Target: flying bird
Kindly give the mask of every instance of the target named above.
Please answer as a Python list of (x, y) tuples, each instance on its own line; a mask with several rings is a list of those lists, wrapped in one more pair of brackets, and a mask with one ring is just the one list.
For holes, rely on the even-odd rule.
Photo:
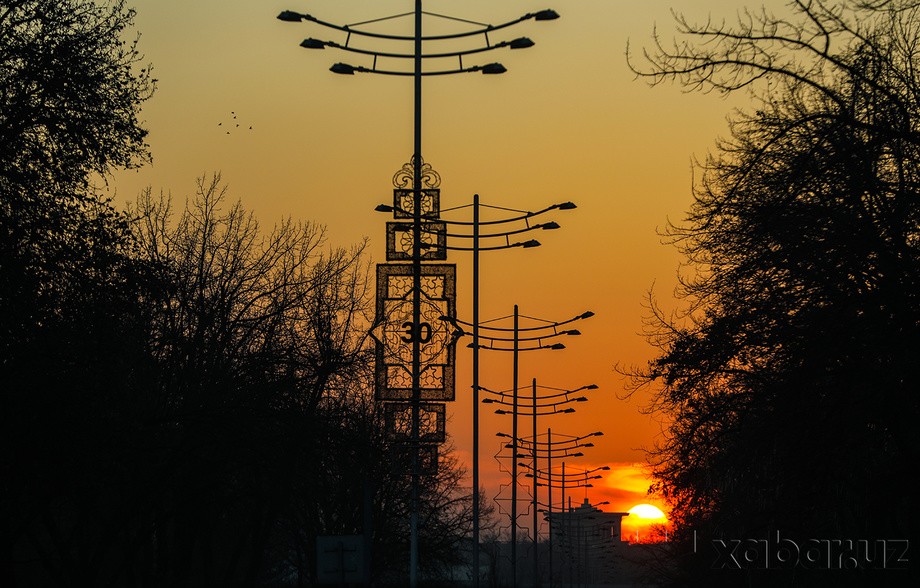
[[(234, 122), (238, 120), (238, 116), (235, 111), (231, 111), (230, 113), (232, 117), (228, 122), (228, 126), (235, 128), (239, 128), (242, 123), (240, 122)], [(248, 130), (252, 130), (253, 127), (250, 125), (244, 125), (243, 129), (248, 126)], [(218, 126), (223, 126), (223, 121), (218, 122)], [(227, 130), (226, 134), (231, 134), (231, 132)]]

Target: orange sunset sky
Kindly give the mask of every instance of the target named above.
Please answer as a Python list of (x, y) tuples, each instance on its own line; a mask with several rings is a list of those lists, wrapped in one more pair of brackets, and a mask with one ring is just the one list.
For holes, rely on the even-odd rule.
[[(579, 209), (549, 214), (563, 229), (538, 235), (543, 247), (482, 254), (481, 320), (508, 316), (518, 304), (522, 315), (560, 322), (591, 309), (597, 316), (577, 324), (583, 336), (566, 340), (567, 350), (521, 354), (520, 383), (570, 389), (594, 383), (599, 386), (574, 413), (541, 418), (539, 429), (575, 436), (604, 431), (582, 458), (569, 460), (567, 467), (588, 469), (606, 465), (612, 468), (586, 494), (593, 503), (608, 501), (603, 510), (624, 512), (642, 502), (665, 506), (645, 495), (650, 481), (638, 468), (663, 426), (641, 411), (647, 396), (621, 400), (625, 383), (613, 367), (645, 364), (656, 352), (643, 338), (644, 299), (651, 288), (664, 309), (676, 308), (673, 293), (681, 257), (658, 236), (669, 220), (680, 221), (691, 202), (692, 157), (703, 157), (727, 130), (726, 116), (747, 98), (688, 93), (676, 86), (650, 88), (630, 72), (625, 57), (628, 42), (637, 64), (656, 26), (667, 43), (674, 37), (671, 7), (694, 19), (735, 20), (737, 0), (428, 0), (424, 10), (495, 25), (544, 8), (554, 8), (562, 18), (548, 22), (527, 21), (491, 38), (492, 42), (526, 36), (537, 44), (526, 50), (498, 50), (464, 65), (501, 61), (509, 71), (497, 77), (475, 73), (426, 79), (423, 88), (423, 156), (441, 174), (441, 208), (466, 205), (477, 192), (484, 204), (533, 211), (557, 202), (574, 201)], [(286, 215), (326, 225), (329, 245), (346, 247), (368, 236), (373, 262), (385, 262), (385, 214), (373, 212), (375, 205), (392, 201), (391, 177), (412, 154), (412, 78), (370, 75), (340, 76), (328, 71), (337, 61), (370, 66), (369, 60), (333, 49), (309, 50), (297, 46), (306, 37), (345, 42), (340, 33), (309, 23), (284, 23), (274, 17), (285, 8), (343, 25), (414, 10), (410, 0), (134, 0), (141, 48), (159, 81), (157, 93), (142, 109), (154, 162), (140, 170), (119, 173), (107, 188), (119, 205), (131, 200), (145, 185), (169, 192), (180, 201), (193, 193), (196, 176), (221, 172), (232, 200), (241, 199), (267, 228)], [(468, 464), (471, 452), (470, 351), (463, 346), (458, 351), (457, 400), (448, 406), (448, 430), (459, 458)], [(501, 443), (495, 432), (511, 433), (510, 419), (481, 406), (481, 479), (491, 497), (504, 482), (493, 458)], [(482, 385), (493, 390), (511, 389), (511, 354), (482, 354)], [(458, 266), (458, 316), (471, 321), (470, 255), (459, 253), (447, 260)], [(411, 18), (385, 23), (388, 30), (411, 35)], [(432, 30), (459, 25), (426, 19)], [(531, 435), (529, 419), (523, 419), (520, 435)], [(579, 504), (585, 497), (584, 489), (572, 497)], [(765, 4), (782, 10), (777, 0)]]

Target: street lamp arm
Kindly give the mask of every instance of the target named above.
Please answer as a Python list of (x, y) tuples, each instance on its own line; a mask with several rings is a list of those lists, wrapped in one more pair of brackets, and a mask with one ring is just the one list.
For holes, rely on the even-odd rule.
[[(588, 399), (584, 397), (572, 398), (557, 402), (552, 402), (543, 404), (539, 403), (535, 404), (531, 402), (527, 403), (522, 403), (519, 399), (518, 403), (519, 407), (519, 411), (522, 409), (531, 409), (531, 410), (551, 407), (555, 407), (574, 402), (582, 402)], [(494, 403), (509, 406), (513, 406), (515, 402), (502, 399), (498, 400), (490, 398), (482, 398), (482, 403), (490, 404)], [(526, 396), (523, 400), (527, 400)], [(526, 414), (520, 412), (519, 414)]]
[[(603, 436), (603, 432), (596, 432), (581, 436), (570, 436), (557, 434), (554, 436), (566, 436), (571, 438), (561, 441), (549, 443), (545, 442), (538, 442), (539, 445), (555, 445), (573, 442), (577, 442), (595, 436)], [(509, 438), (513, 438), (512, 436), (505, 433), (498, 432), (495, 436)], [(480, 387), (482, 391), (487, 389)], [(532, 441), (528, 441), (528, 443), (532, 443)], [(523, 440), (523, 437), (518, 439)]]
[[(322, 49), (329, 47), (354, 53), (376, 57), (410, 59), (415, 57), (414, 53), (391, 53), (357, 48), (330, 41), (325, 41), (309, 38), (301, 42), (301, 47), (312, 49)], [(522, 48), (533, 46), (534, 42), (528, 38), (523, 37), (508, 41), (503, 41), (494, 45), (461, 51), (433, 54), (422, 54), (421, 59), (432, 58), (448, 58), (455, 57), (462, 58), (463, 56), (481, 53), (505, 47), (516, 48)]]
[[(434, 214), (417, 214), (389, 204), (379, 204), (374, 211), (391, 213), (398, 212), (408, 217), (426, 220), (436, 220), (440, 223), (447, 225), (466, 226), (475, 226), (496, 225), (526, 220), (553, 210), (570, 210), (578, 207), (571, 201), (553, 205), (536, 212), (528, 212), (520, 216), (491, 221), (481, 221), (477, 222), (445, 220)], [(546, 222), (524, 230), (539, 228), (546, 229), (554, 229), (559, 227), (553, 222)], [(480, 238), (487, 238), (493, 236), (503, 236), (505, 232), (493, 235), (481, 235)], [(451, 235), (458, 237), (473, 238), (473, 235)]]
[(549, 487), (555, 489), (561, 489), (566, 490), (576, 488), (594, 488), (593, 484), (557, 484), (541, 482), (537, 481), (536, 484), (539, 487)]
[[(543, 479), (564, 479), (582, 480), (601, 479), (602, 475), (589, 475), (601, 471), (608, 471), (610, 466), (602, 466), (592, 469), (570, 473), (566, 472), (565, 474), (540, 470), (537, 471), (538, 477), (542, 476)], [(533, 470), (529, 464), (523, 463), (522, 467)]]
[[(542, 345), (533, 347), (516, 349), (521, 352), (527, 351), (531, 351), (545, 349), (549, 349), (558, 350), (565, 349), (565, 345), (561, 343), (556, 343), (549, 345)], [(476, 348), (494, 351), (515, 352), (514, 348), (508, 348), (496, 347), (488, 345), (477, 345), (470, 343), (466, 348)]]
[[(416, 41), (416, 36), (392, 35), (354, 29), (348, 26), (338, 25), (321, 20), (308, 14), (285, 10), (278, 15), (278, 19), (287, 22), (309, 21), (325, 27), (351, 34), (374, 38), (405, 41)], [(559, 17), (553, 10), (544, 10), (536, 13), (529, 13), (517, 19), (498, 25), (488, 25), (479, 29), (458, 33), (444, 35), (422, 36), (421, 41), (443, 40), (454, 39), (485, 34), (509, 27), (532, 18), (539, 21), (544, 20), (553, 20)]]
[(520, 216), (491, 221), (481, 221), (477, 222), (467, 221), (440, 221), (448, 224), (466, 226), (472, 226), (478, 224), (479, 226), (492, 225), (514, 222), (529, 219), (553, 210), (568, 210), (578, 208), (573, 202), (566, 202), (564, 203), (554, 204), (541, 210), (534, 212), (527, 212)]
[(574, 330), (566, 330), (539, 336), (520, 338), (505, 338), (480, 335), (480, 338), (493, 342), (512, 342), (517, 341), (520, 343), (536, 341), (538, 342), (543, 340), (561, 336), (580, 335), (580, 331)]
[[(532, 412), (524, 412), (519, 409), (517, 412), (518, 416), (546, 416), (550, 415), (568, 413), (572, 413), (576, 412), (574, 408), (568, 408), (564, 409), (556, 410), (545, 412), (538, 412), (535, 414)], [(498, 409), (493, 412), (500, 415), (509, 414), (513, 414), (513, 411), (509, 411), (501, 409)]]
[[(526, 227), (522, 229), (498, 233), (479, 235), (478, 239), (484, 239), (506, 237), (535, 230), (540, 229), (549, 230), (559, 228), (559, 225), (554, 222), (548, 222)], [(476, 238), (472, 235), (455, 233), (444, 233), (445, 237), (455, 238), (472, 239)], [(427, 230), (423, 228), (422, 232), (436, 235), (437, 231)], [(448, 222), (439, 220), (439, 222), (446, 224), (452, 224)], [(480, 250), (485, 249), (481, 247)]]
[(518, 445), (532, 454), (535, 453), (539, 456), (555, 457), (558, 453), (560, 457), (567, 457), (561, 454), (579, 449), (595, 447), (593, 443), (575, 443), (565, 446), (555, 446), (549, 447), (539, 443), (534, 445), (530, 438), (518, 438)]
[[(589, 311), (568, 320), (535, 327), (517, 328), (516, 332), (529, 332), (558, 327), (575, 321), (589, 318), (594, 316), (593, 312)], [(515, 332), (515, 328), (507, 328), (493, 327), (486, 324), (480, 323), (479, 328), (482, 329), (501, 332)], [(463, 321), (459, 319), (452, 319), (456, 324), (468, 327), (473, 327), (472, 323)]]
[(535, 476), (537, 480), (548, 481), (561, 483), (565, 482), (565, 486), (569, 486), (569, 481), (585, 483), (589, 480), (601, 479), (603, 477), (598, 475), (596, 476), (579, 477), (569, 478), (568, 474), (564, 478), (557, 474), (553, 476), (547, 476), (548, 472), (537, 470), (535, 473), (531, 465), (525, 462), (518, 464), (523, 468), (531, 470), (532, 473), (527, 474), (524, 476), (534, 478)]
[(479, 65), (451, 70), (430, 71), (418, 73), (410, 71), (400, 71), (382, 70), (374, 68), (368, 68), (361, 66), (354, 66), (343, 63), (336, 63), (329, 69), (334, 73), (349, 75), (356, 73), (371, 73), (383, 75), (404, 76), (426, 76), (447, 75), (461, 73), (467, 73), (479, 71), (485, 74), (496, 74), (503, 73), (507, 70), (499, 63), (492, 63), (484, 65)]
[[(539, 459), (543, 460), (551, 458), (556, 459), (563, 459), (567, 457), (584, 457), (585, 454), (579, 451), (572, 453), (572, 449), (577, 449), (577, 447), (568, 447), (564, 449), (549, 451), (537, 448), (536, 454)], [(523, 447), (522, 450), (528, 452), (529, 456), (533, 458), (534, 451), (532, 447)]]
[[(571, 395), (586, 389), (596, 389), (597, 385), (590, 385), (571, 390), (567, 390), (554, 394), (542, 396), (538, 396), (536, 400), (546, 400)], [(502, 397), (513, 397), (514, 390), (508, 390), (496, 392), (480, 386), (479, 389), (494, 395)], [(526, 400), (532, 398), (527, 396), (519, 395), (519, 397)], [(518, 388), (518, 391), (530, 389), (528, 388)], [(545, 387), (537, 386), (540, 388), (547, 388)]]
[[(556, 454), (549, 454), (537, 452), (536, 457), (541, 460), (545, 460), (550, 458), (555, 459), (561, 459), (577, 457), (582, 457), (585, 455), (581, 452), (570, 452), (567, 451)], [(526, 457), (534, 457), (533, 450), (523, 449), (527, 453)]]
[[(480, 247), (479, 246), (478, 251), (490, 251), (511, 249), (519, 247), (526, 248), (531, 248), (540, 246), (541, 242), (534, 240), (530, 240), (523, 242), (517, 242), (498, 246)], [(443, 246), (432, 245), (426, 248), (437, 248), (455, 251), (475, 251), (475, 248), (467, 247)]]

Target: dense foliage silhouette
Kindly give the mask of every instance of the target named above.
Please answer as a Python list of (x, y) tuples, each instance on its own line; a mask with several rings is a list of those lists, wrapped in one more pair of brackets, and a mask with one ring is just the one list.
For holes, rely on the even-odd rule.
[[(349, 249), (328, 247), (322, 226), (285, 220), (266, 232), (240, 204), (228, 202), (219, 175), (199, 179), (195, 195), (175, 211), (170, 197), (145, 190), (128, 212), (116, 209), (99, 188), (117, 171), (150, 161), (137, 113), (156, 85), (129, 35), (134, 14), (121, 0), (0, 0), (0, 586), (206, 586), (311, 584), (316, 578), (316, 536), (365, 534), (371, 554), (369, 571), (379, 583), (402, 581), (408, 563), (408, 480), (392, 462), (380, 407), (372, 399), (371, 355), (366, 344), (369, 306), (368, 267), (363, 243)], [(460, 486), (464, 472), (447, 452), (436, 475), (424, 478), (422, 493), (422, 563), (434, 574), (464, 557), (459, 547), (470, 526), (470, 495)]]
[(691, 551), (694, 537), (706, 547), (694, 557), (681, 557), (677, 585), (861, 585), (872, 579), (890, 586), (902, 578), (893, 571), (764, 570), (753, 564), (714, 570), (709, 540), (757, 540), (780, 534), (796, 540), (908, 540), (918, 521), (909, 472), (918, 455), (918, 362), (920, 358), (920, 146), (920, 12), (913, 2), (791, 2), (788, 16), (745, 11), (735, 27), (710, 22), (698, 26), (678, 16), (680, 39), (672, 48), (659, 42), (636, 72), (657, 84), (673, 79), (691, 89), (751, 92), (752, 108), (731, 115), (731, 134), (700, 167), (693, 205), (685, 222), (671, 227), (667, 236), (687, 257), (678, 294), (684, 304), (682, 314), (668, 317), (652, 302), (648, 336), (661, 352), (648, 366), (634, 374), (636, 387), (648, 386), (654, 399), (650, 409), (664, 418), (667, 433), (650, 455), (658, 489), (674, 506), (676, 552)]

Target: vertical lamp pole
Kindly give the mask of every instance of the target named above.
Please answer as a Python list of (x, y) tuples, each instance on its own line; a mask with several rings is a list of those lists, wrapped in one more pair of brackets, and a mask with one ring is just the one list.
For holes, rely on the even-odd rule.
[[(517, 416), (531, 416), (533, 435), (530, 441), (532, 464), (525, 467), (530, 469), (532, 473), (526, 475), (534, 480), (532, 499), (534, 533), (532, 538), (534, 586), (539, 584), (539, 493), (540, 480), (546, 480), (549, 486), (548, 502), (550, 525), (550, 538), (552, 535), (552, 456), (554, 451), (561, 452), (563, 457), (579, 457), (584, 455), (576, 449), (583, 447), (593, 447), (592, 443), (579, 443), (585, 439), (602, 433), (594, 433), (585, 436), (572, 438), (568, 441), (553, 444), (551, 430), (547, 431), (547, 440), (544, 444), (538, 441), (537, 416), (576, 412), (574, 408), (564, 406), (570, 403), (586, 401), (586, 397), (574, 397), (575, 393), (585, 389), (596, 389), (597, 385), (584, 386), (574, 390), (565, 390), (561, 393), (540, 397), (537, 393), (537, 385), (535, 377), (532, 381), (532, 396), (531, 405), (527, 407), (531, 412), (519, 411), (517, 395), (513, 394), (511, 403), (504, 401), (504, 392), (496, 392), (483, 388), (487, 392), (500, 396), (498, 400), (487, 398), (482, 402), (504, 404), (514, 407), (510, 414)], [(545, 452), (547, 460), (547, 473), (542, 473), (539, 468), (539, 451)], [(506, 444), (504, 448), (515, 448), (518, 440), (513, 438), (511, 444)], [(509, 411), (496, 410), (496, 414), (509, 414)], [(497, 433), (502, 437), (512, 437), (503, 433)], [(513, 485), (516, 476), (513, 469)], [(541, 405), (540, 401), (550, 401)], [(512, 504), (512, 514), (516, 510)]]
[[(406, 16), (402, 14), (348, 26), (342, 26), (321, 20), (311, 15), (287, 10), (281, 12), (277, 19), (288, 22), (309, 22), (344, 33), (348, 36), (344, 43), (308, 38), (301, 43), (302, 47), (310, 49), (334, 48), (339, 50), (373, 57), (372, 68), (336, 63), (329, 69), (336, 74), (352, 75), (357, 72), (414, 77), (414, 141), (412, 169), (412, 214), (412, 238), (411, 259), (413, 288), (410, 323), (402, 325), (411, 341), (411, 392), (410, 396), (411, 424), (409, 433), (411, 478), (410, 585), (414, 588), (418, 581), (418, 527), (419, 485), (422, 466), (420, 417), (422, 394), (422, 333), (421, 294), (423, 216), (423, 164), (421, 144), (421, 88), (423, 75), (442, 75), (477, 71), (486, 74), (500, 74), (507, 70), (499, 63), (463, 66), (463, 56), (501, 48), (519, 49), (533, 46), (534, 42), (525, 37), (494, 43), (489, 40), (489, 34), (527, 20), (548, 21), (560, 17), (555, 11), (548, 9), (526, 14), (516, 19), (497, 25), (486, 25), (443, 15), (427, 14), (431, 16), (473, 24), (480, 28), (463, 32), (425, 38), (422, 34), (422, 0), (415, 0), (414, 17), (414, 35), (410, 37), (363, 30), (360, 25)], [(422, 51), (423, 42), (477, 37), (481, 35), (486, 46), (426, 55)], [(413, 53), (387, 53), (352, 45), (353, 37), (368, 39), (414, 41)], [(478, 585), (479, 480), (478, 481), (478, 453), (474, 458), (474, 584)], [(422, 72), (422, 60), (428, 58), (454, 58), (458, 59), (458, 68)], [(404, 58), (413, 60), (413, 70), (377, 68), (378, 57), (398, 61)], [(478, 203), (477, 199), (474, 225), (476, 282), (474, 286), (474, 312), (478, 311)], [(474, 387), (474, 426), (478, 426), (478, 388)], [(474, 339), (478, 339), (478, 319), (474, 321)], [(478, 373), (478, 357), (474, 354), (474, 373)], [(474, 452), (478, 447), (478, 439), (474, 439)], [(402, 400), (398, 398), (387, 397), (382, 400)]]
[(533, 442), (532, 449), (534, 478), (533, 489), (533, 576), (533, 585), (535, 588), (539, 585), (538, 566), (538, 548), (539, 550), (538, 535), (539, 524), (538, 517), (538, 488), (536, 472), (539, 472), (538, 461), (537, 441), (538, 437), (537, 422), (537, 387), (536, 378), (532, 379), (532, 401), (533, 411), (532, 420)]
[[(472, 247), (445, 246), (446, 250), (471, 251), (473, 255), (472, 297), (473, 307), (472, 313), (473, 319), (470, 323), (447, 317), (441, 317), (450, 320), (459, 331), (463, 332), (462, 327), (471, 328), (473, 337), (472, 378), (472, 421), (473, 443), (472, 470), (473, 499), (472, 516), (473, 542), (472, 563), (474, 588), (478, 588), (479, 582), (480, 523), (479, 442), (479, 413), (480, 391), (484, 389), (479, 384), (480, 323), (479, 319), (480, 281), (480, 251), (507, 249), (519, 247), (528, 248), (539, 246), (540, 242), (533, 240), (512, 242), (510, 237), (536, 230), (550, 230), (560, 228), (555, 222), (531, 224), (529, 220), (552, 210), (570, 210), (576, 208), (575, 204), (568, 202), (553, 205), (536, 212), (516, 211), (520, 216), (482, 222), (480, 198), (479, 194), (474, 194), (472, 206), (473, 210), (472, 222), (452, 221), (440, 220), (447, 225), (471, 226), (473, 234), (448, 234), (449, 238), (472, 238)], [(481, 232), (481, 225), (501, 225), (520, 222), (526, 223), (526, 228), (514, 230), (501, 230), (484, 235)], [(482, 247), (481, 242), (483, 238), (491, 240), (492, 245)], [(495, 239), (504, 240), (503, 244), (495, 245)], [(377, 210), (389, 210), (389, 207), (382, 206)], [(511, 209), (487, 206), (505, 211)], [(457, 208), (464, 208), (471, 205), (465, 205)]]
[(472, 389), (473, 445), (472, 467), (473, 473), (473, 508), (472, 512), (473, 520), (473, 556), (472, 569), (474, 581), (474, 588), (479, 588), (480, 517), (479, 448), (479, 290), (480, 217), (479, 195), (475, 193), (474, 197), (473, 216), (473, 312), (472, 318), (473, 328), (473, 384)]
[(410, 547), (410, 588), (416, 588), (418, 579), (419, 470), (419, 441), (421, 386), (420, 380), (421, 364), (420, 356), (421, 290), (421, 168), (422, 164), (421, 135), (421, 98), (422, 4), (421, 0), (415, 0), (414, 81), (414, 132), (413, 207), (413, 238), (412, 261), (413, 265), (412, 338), (412, 422), (411, 441), (412, 445)]
[(511, 512), (511, 541), (512, 587), (516, 587), (517, 559), (516, 555), (517, 541), (517, 476), (518, 432), (517, 424), (518, 418), (518, 378), (519, 356), (519, 312), (518, 305), (514, 305), (513, 326), (514, 331), (513, 344), (513, 387), (512, 446), (512, 479)]
[[(552, 512), (553, 508), (552, 495), (552, 482), (550, 481), (547, 486), (547, 490), (548, 494), (547, 499), (549, 527), (549, 580), (550, 588), (552, 588), (554, 579), (553, 574), (553, 529)], [(547, 452), (547, 471), (552, 472), (552, 450)], [(547, 442), (550, 449), (552, 448), (552, 441), (551, 428), (547, 428)], [(535, 487), (536, 485), (536, 476), (535, 478)]]
[[(499, 351), (513, 351), (513, 386), (511, 390), (512, 400), (512, 438), (511, 447), (512, 451), (511, 492), (511, 574), (512, 586), (517, 586), (517, 473), (519, 440), (518, 429), (519, 402), (518, 388), (519, 364), (519, 352), (541, 349), (564, 349), (565, 345), (561, 343), (548, 343), (544, 344), (544, 340), (565, 335), (580, 335), (578, 330), (561, 330), (560, 327), (573, 321), (590, 318), (594, 312), (587, 312), (566, 321), (558, 322), (543, 321), (549, 324), (537, 327), (521, 329), (519, 325), (519, 307), (515, 304), (513, 316), (513, 337), (510, 341), (514, 344), (510, 349), (490, 346), (489, 349)], [(493, 343), (509, 341), (509, 339), (490, 336), (485, 338)], [(520, 338), (521, 331), (526, 331), (537, 336)], [(483, 403), (497, 402), (502, 405), (506, 402), (487, 399)], [(509, 331), (509, 329), (486, 327), (495, 331)], [(504, 410), (496, 410), (497, 414), (509, 414)], [(533, 346), (520, 347), (521, 341)], [(539, 410), (535, 402), (532, 409), (535, 413)], [(456, 324), (467, 324), (460, 321), (455, 321)], [(564, 412), (573, 412), (572, 408)]]

